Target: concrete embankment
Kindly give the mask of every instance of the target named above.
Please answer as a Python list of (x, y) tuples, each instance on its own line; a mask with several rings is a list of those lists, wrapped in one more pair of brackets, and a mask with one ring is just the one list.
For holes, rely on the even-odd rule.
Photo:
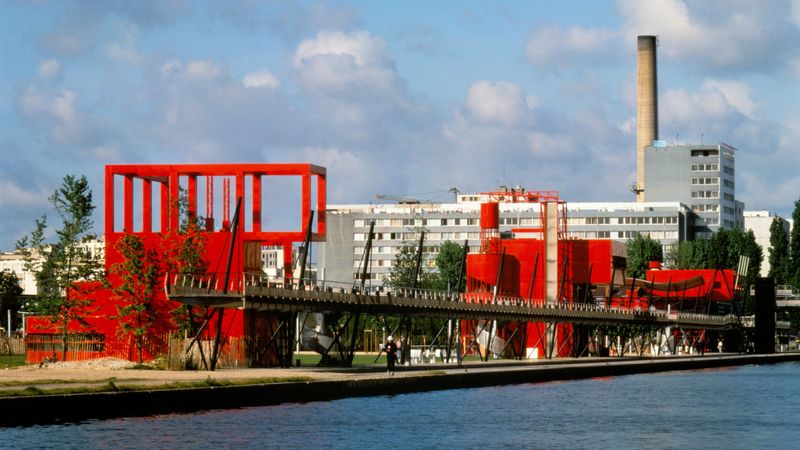
[(752, 364), (770, 364), (800, 360), (800, 353), (783, 353), (771, 355), (737, 355), (627, 359), (612, 358), (547, 361), (481, 365), (471, 364), (458, 368), (451, 366), (429, 366), (406, 369), (393, 375), (363, 369), (355, 370), (340, 378), (298, 382), (129, 391), (10, 397), (0, 398), (0, 424), (7, 426), (66, 422), (117, 417), (140, 416), (169, 413), (181, 413), (205, 410), (331, 400), (349, 397), (387, 395), (426, 391), (578, 379), (680, 370), (692, 370)]

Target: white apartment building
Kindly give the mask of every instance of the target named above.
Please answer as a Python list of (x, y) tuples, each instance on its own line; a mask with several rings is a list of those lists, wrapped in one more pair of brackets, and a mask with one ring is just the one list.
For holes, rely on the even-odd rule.
[[(23, 289), (22, 296), (37, 296), (38, 290), (36, 282), (35, 273), (26, 269), (24, 257), (21, 252), (5, 252), (0, 255), (0, 271), (6, 270), (15, 274), (20, 281), (20, 285)], [(84, 250), (89, 252), (89, 254), (103, 262), (104, 258), (105, 243), (103, 237), (84, 240), (81, 245)]]
[(744, 217), (744, 226), (746, 230), (752, 230), (755, 236), (757, 245), (760, 245), (763, 251), (763, 260), (760, 275), (762, 277), (766, 277), (770, 270), (769, 256), (770, 242), (770, 229), (774, 220), (779, 220), (788, 237), (790, 233), (790, 222), (774, 213), (764, 210), (759, 211), (745, 211), (743, 215)]
[[(462, 245), (467, 240), (470, 252), (477, 252), (480, 244), (480, 230), (479, 223), (481, 198), (479, 194), (459, 195), (457, 203), (375, 204), (329, 205), (326, 214), (327, 227), (326, 241), (320, 248), (317, 258), (318, 273), (321, 279), (343, 282), (352, 282), (362, 263), (370, 222), (375, 221), (374, 238), (370, 260), (370, 276), (379, 283), (390, 271), (398, 249), (409, 242), (417, 246), (420, 228), (425, 230), (425, 258), (427, 267), (434, 268), (439, 245), (449, 240)], [(667, 255), (671, 246), (686, 239), (694, 215), (688, 206), (679, 202), (567, 203), (567, 229), (569, 237), (583, 239), (609, 239), (626, 241), (641, 233), (661, 242)], [(539, 227), (539, 203), (508, 203), (500, 201), (500, 233), (510, 233), (512, 228)]]

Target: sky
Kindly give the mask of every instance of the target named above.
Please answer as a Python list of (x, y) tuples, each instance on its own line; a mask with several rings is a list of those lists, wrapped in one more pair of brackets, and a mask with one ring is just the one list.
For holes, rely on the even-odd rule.
[(103, 173), (104, 164), (309, 162), (328, 168), (328, 203), (370, 203), (378, 194), (448, 201), (447, 190), (454, 187), (465, 193), (492, 191), (500, 185), (519, 185), (531, 190), (557, 190), (567, 202), (634, 201), (630, 188), (635, 179), (636, 35), (658, 35), (659, 137), (669, 142), (714, 144), (721, 141), (736, 147), (736, 196), (750, 210), (766, 209), (788, 217), (800, 193), (800, 104), (796, 82), (800, 73), (800, 1), (664, 0), (486, 2), (482, 1), (327, 2), (143, 0), (21, 1), (0, 2), (0, 250), (12, 250), (17, 239), (32, 231), (35, 219), (46, 213), (53, 228), (59, 225), (48, 199), (66, 174), (86, 175), (94, 192), (96, 232), (102, 233)]

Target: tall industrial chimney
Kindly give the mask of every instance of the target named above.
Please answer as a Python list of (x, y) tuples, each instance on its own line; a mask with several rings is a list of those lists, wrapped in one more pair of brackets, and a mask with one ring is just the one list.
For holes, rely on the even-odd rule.
[(644, 147), (652, 144), (658, 138), (657, 74), (656, 43), (656, 36), (638, 36), (637, 41), (637, 140), (636, 144), (637, 164), (637, 178), (635, 190), (637, 197), (637, 202), (643, 202), (645, 198), (644, 191), (644, 180), (645, 176), (644, 165)]

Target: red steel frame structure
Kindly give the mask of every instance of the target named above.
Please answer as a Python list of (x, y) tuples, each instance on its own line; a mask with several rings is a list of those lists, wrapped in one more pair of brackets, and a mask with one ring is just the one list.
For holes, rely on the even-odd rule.
[[(231, 285), (239, 284), (244, 271), (261, 271), (260, 246), (282, 246), (285, 278), (292, 277), (292, 250), (295, 243), (304, 241), (313, 209), (316, 209), (315, 225), (312, 229), (311, 240), (324, 241), (326, 226), (326, 168), (306, 163), (266, 164), (249, 164), (142, 164), (105, 166), (105, 209), (104, 214), (105, 236), (105, 266), (107, 270), (123, 259), (114, 246), (127, 232), (140, 236), (147, 246), (162, 252), (162, 242), (168, 233), (179, 230), (181, 219), (178, 205), (180, 197), (184, 194), (189, 217), (205, 216), (206, 220), (206, 257), (210, 271), (223, 272), (229, 269)], [(117, 302), (111, 290), (99, 289), (93, 295), (93, 310), (82, 324), (69, 324), (69, 332), (93, 337), (91, 351), (71, 352), (71, 358), (82, 359), (104, 356), (133, 357), (132, 340), (118, 337), (115, 321), (111, 318), (117, 313)], [(300, 222), (294, 231), (269, 231), (265, 229), (264, 179), (271, 176), (284, 177), (298, 177), (300, 181)], [(226, 212), (215, 225), (213, 192), (214, 178), (223, 178), (222, 187), (233, 181), (233, 198), (242, 200), (239, 211), (241, 219), (249, 210), (249, 220), (238, 220), (235, 242), (231, 243), (233, 235)], [(44, 318), (32, 317), (28, 322), (29, 331), (37, 338), (35, 349), (29, 347), (28, 362), (36, 363), (52, 354), (58, 338), (57, 330)], [(243, 337), (247, 329), (245, 312), (238, 310), (226, 315), (222, 327), (208, 326), (205, 337), (212, 337), (215, 329), (224, 329), (226, 337)], [(155, 342), (145, 351), (149, 358), (162, 351), (165, 342)], [(160, 330), (170, 330), (172, 325), (164, 321), (155, 325)], [(206, 193), (198, 193), (198, 180), (205, 180)], [(230, 196), (222, 199), (223, 211), (229, 209)], [(205, 211), (200, 212), (198, 198), (205, 198)], [(229, 256), (231, 260), (230, 268), (220, 264)], [(115, 187), (120, 181), (122, 188), (120, 198)], [(316, 205), (312, 205), (312, 194), (316, 194)], [(286, 192), (279, 192), (277, 198), (286, 196)], [(316, 181), (316, 192), (311, 191)], [(271, 208), (273, 214), (277, 208)]]
[[(735, 297), (734, 287), (735, 272), (729, 269), (707, 270), (649, 270), (643, 280), (625, 279), (625, 244), (606, 239), (568, 239), (566, 235), (566, 206), (555, 191), (534, 191), (514, 190), (480, 194), (485, 201), (481, 206), (481, 251), (467, 256), (466, 275), (466, 301), (485, 303), (504, 297), (519, 298), (538, 304), (546, 304), (545, 259), (554, 259), (557, 264), (558, 302), (596, 302), (599, 294), (605, 297), (602, 302), (608, 307), (647, 309), (651, 307), (686, 311), (704, 314), (712, 313), (714, 303), (731, 303)], [(504, 350), (518, 357), (529, 358), (533, 355), (560, 356), (580, 354), (587, 341), (572, 333), (577, 325), (524, 322), (499, 323), (493, 326), (462, 320), (462, 337), (466, 348), (477, 341), (476, 335), (488, 331), (492, 339), (505, 343)], [(540, 203), (540, 227), (512, 228), (512, 237), (503, 237), (499, 232), (499, 203)], [(557, 254), (546, 254), (545, 205), (558, 208)]]
[[(174, 207), (180, 195), (181, 180), (185, 178), (188, 213), (191, 217), (198, 217), (198, 178), (231, 177), (235, 179), (234, 198), (244, 200), (240, 211), (247, 209), (246, 202), (251, 212), (251, 229), (246, 229), (246, 220), (239, 220), (237, 244), (239, 253), (243, 242), (258, 242), (262, 245), (283, 245), (285, 273), (291, 273), (292, 243), (304, 241), (306, 227), (311, 213), (312, 177), (317, 180), (316, 229), (312, 234), (312, 241), (324, 240), (325, 231), (326, 185), (326, 169), (316, 165), (301, 163), (273, 164), (256, 164), (175, 164), (153, 165), (107, 165), (105, 169), (105, 226), (107, 266), (114, 261), (113, 244), (126, 232), (141, 233), (145, 235), (163, 233), (169, 230), (177, 230), (180, 219), (178, 209)], [(265, 231), (262, 227), (262, 179), (267, 176), (297, 176), (301, 178), (301, 222), (296, 231)], [(115, 229), (115, 177), (123, 178), (122, 229)], [(141, 180), (141, 230), (134, 229), (134, 180)], [(153, 190), (157, 182), (160, 196), (160, 226), (157, 232), (153, 232)], [(206, 217), (213, 216), (213, 209), (206, 201)], [(250, 192), (245, 191), (246, 178), (250, 181)]]

